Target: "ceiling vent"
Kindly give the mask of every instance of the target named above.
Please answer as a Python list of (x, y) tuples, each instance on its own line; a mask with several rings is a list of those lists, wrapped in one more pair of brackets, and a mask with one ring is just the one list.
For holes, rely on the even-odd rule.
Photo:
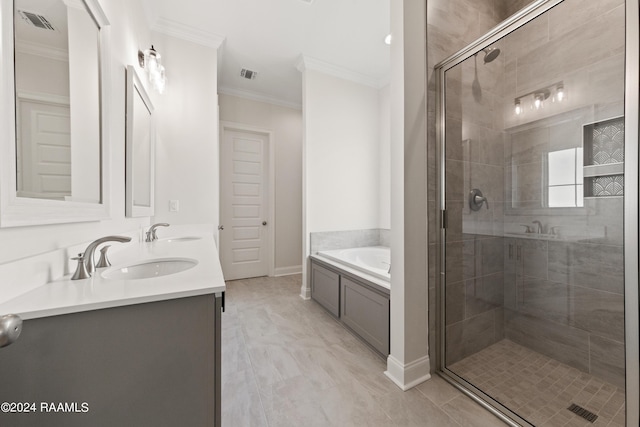
[(18, 10), (19, 15), (20, 15), (24, 22), (32, 26), (42, 29), (54, 31), (56, 30), (46, 17), (43, 16), (36, 13), (30, 12), (23, 10)]
[(240, 76), (246, 79), (250, 80), (254, 80), (256, 77), (258, 73), (255, 71), (250, 70), (245, 68), (243, 68), (240, 73)]

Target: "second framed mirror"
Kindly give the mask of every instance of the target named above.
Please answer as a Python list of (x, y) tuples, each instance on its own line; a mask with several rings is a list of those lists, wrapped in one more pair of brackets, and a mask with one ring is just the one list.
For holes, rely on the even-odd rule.
[(128, 65), (127, 70), (126, 101), (126, 175), (125, 180), (126, 184), (126, 216), (131, 217), (152, 216), (154, 212), (155, 151), (155, 136), (154, 109), (150, 99), (134, 67)]

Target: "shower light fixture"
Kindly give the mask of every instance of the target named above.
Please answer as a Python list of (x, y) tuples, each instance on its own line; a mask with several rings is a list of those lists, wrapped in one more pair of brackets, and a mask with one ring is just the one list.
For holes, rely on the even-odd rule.
[(153, 45), (148, 49), (143, 52), (139, 50), (138, 53), (138, 57), (139, 65), (147, 71), (148, 78), (151, 85), (158, 93), (162, 94), (164, 90), (166, 81), (165, 76), (165, 69), (161, 62), (161, 56), (155, 49)]

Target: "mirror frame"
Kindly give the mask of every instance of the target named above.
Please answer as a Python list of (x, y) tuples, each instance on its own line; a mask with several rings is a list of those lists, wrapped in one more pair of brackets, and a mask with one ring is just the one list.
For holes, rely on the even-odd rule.
[(0, 228), (91, 221), (110, 218), (109, 190), (110, 176), (110, 100), (109, 96), (110, 88), (110, 24), (98, 0), (73, 0), (84, 5), (94, 20), (98, 28), (100, 116), (101, 190), (101, 203), (90, 203), (17, 197), (16, 152), (16, 133), (14, 47), (14, 1), (3, 0), (0, 4), (1, 43), (0, 48), (0, 97), (3, 101), (0, 105)]
[[(126, 165), (125, 188), (125, 208), (127, 217), (135, 217), (154, 216), (155, 172), (155, 119), (154, 108), (150, 98), (146, 91), (144, 86), (136, 71), (134, 66), (127, 66), (126, 105), (126, 152), (125, 161)], [(136, 91), (140, 96), (142, 101), (150, 112), (149, 147), (149, 184), (149, 206), (135, 205), (134, 200), (134, 186), (135, 182), (134, 157), (134, 102)]]

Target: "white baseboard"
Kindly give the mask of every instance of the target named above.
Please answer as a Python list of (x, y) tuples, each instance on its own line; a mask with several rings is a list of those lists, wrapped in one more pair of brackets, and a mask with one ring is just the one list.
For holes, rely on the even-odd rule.
[(302, 265), (296, 265), (298, 266), (281, 267), (277, 267), (274, 271), (274, 275), (275, 277), (291, 275), (297, 274), (301, 274), (302, 272)]
[(311, 298), (311, 288), (306, 286), (304, 283), (301, 288), (301, 292), (300, 297), (304, 300), (310, 300)]
[(408, 390), (431, 378), (430, 371), (430, 361), (428, 355), (407, 364), (403, 364), (391, 355), (389, 355), (387, 359), (387, 369), (384, 373), (389, 378), (400, 388), (404, 391)]

